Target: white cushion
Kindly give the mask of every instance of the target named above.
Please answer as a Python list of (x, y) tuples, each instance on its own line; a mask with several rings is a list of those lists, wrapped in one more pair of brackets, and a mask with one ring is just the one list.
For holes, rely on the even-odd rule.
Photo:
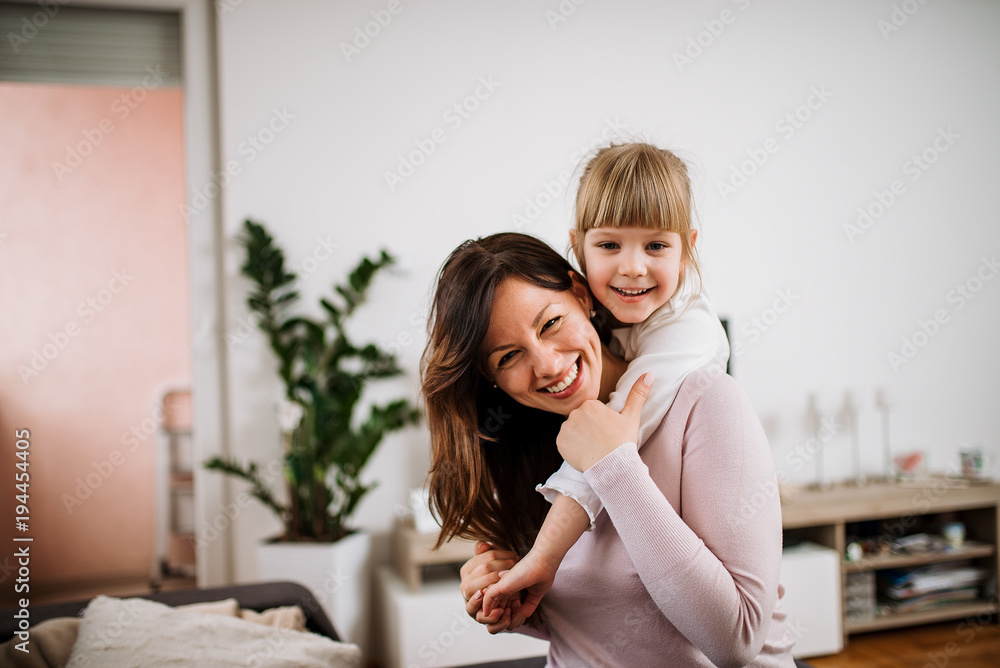
[(306, 668), (359, 668), (361, 659), (360, 649), (355, 645), (335, 642), (321, 635), (255, 624), (236, 617), (203, 614), (171, 607), (143, 599), (120, 599), (98, 596), (85, 609), (77, 637), (67, 668), (92, 668), (96, 666), (147, 667), (205, 665), (224, 667), (273, 667), (294, 665)]

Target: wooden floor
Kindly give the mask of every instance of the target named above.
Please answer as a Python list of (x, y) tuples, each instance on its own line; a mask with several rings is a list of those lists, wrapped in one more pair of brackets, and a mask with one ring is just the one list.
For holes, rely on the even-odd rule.
[(806, 660), (816, 668), (1000, 668), (1000, 625), (996, 621), (983, 625), (973, 619), (851, 636), (847, 648), (841, 654)]

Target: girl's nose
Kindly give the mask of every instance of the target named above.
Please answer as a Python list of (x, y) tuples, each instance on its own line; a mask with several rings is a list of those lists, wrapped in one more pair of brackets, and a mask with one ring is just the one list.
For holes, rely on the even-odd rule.
[(639, 253), (631, 252), (627, 252), (622, 254), (619, 264), (619, 273), (624, 276), (633, 277), (640, 277), (646, 275), (646, 270), (645, 263)]

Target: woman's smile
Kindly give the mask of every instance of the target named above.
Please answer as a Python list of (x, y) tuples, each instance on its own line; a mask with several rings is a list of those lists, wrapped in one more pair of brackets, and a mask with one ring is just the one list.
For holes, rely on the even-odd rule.
[(494, 299), (489, 327), (483, 345), (486, 371), (496, 385), (519, 403), (553, 413), (566, 415), (586, 401), (600, 397), (603, 365), (601, 342), (588, 316), (591, 303), (589, 291), (582, 282), (576, 282), (570, 290), (560, 291), (543, 288), (512, 277), (498, 288)]
[(582, 383), (583, 378), (580, 374), (580, 358), (577, 358), (561, 380), (552, 383), (538, 390), (556, 398), (564, 398), (573, 394), (579, 387)]

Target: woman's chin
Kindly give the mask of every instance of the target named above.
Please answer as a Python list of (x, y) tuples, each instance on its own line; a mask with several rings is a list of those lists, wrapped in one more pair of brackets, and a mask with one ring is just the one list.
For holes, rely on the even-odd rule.
[(546, 398), (536, 403), (536, 407), (549, 412), (567, 416), (574, 410), (578, 408), (585, 402), (591, 399), (598, 399), (599, 395), (598, 388), (590, 388), (587, 384), (583, 384), (572, 393), (563, 398)]

